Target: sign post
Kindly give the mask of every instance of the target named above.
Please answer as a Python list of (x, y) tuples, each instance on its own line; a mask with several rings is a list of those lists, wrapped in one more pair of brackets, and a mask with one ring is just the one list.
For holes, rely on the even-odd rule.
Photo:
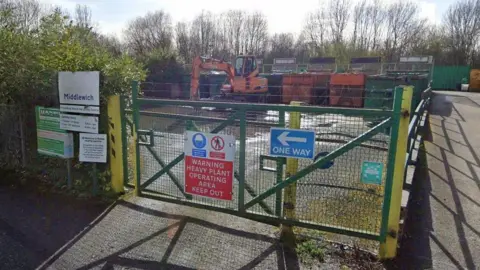
[(79, 160), (82, 162), (91, 162), (93, 173), (93, 194), (96, 195), (98, 191), (98, 180), (96, 163), (106, 163), (107, 147), (107, 138), (106, 134), (98, 134), (99, 121), (98, 116), (91, 116), (92, 114), (96, 115), (100, 114), (100, 95), (99, 91), (100, 79), (100, 71), (83, 71), (81, 72), (59, 72), (58, 80), (58, 84), (60, 108), (60, 128), (67, 130), (80, 132), (80, 147)]
[(60, 111), (55, 108), (47, 108), (36, 106), (35, 108), (36, 116), (37, 138), (37, 149), (38, 153), (45, 155), (63, 158), (67, 160), (67, 186), (70, 190), (72, 186), (71, 171), (71, 159), (74, 155), (73, 133), (68, 133), (60, 127)]
[[(287, 157), (285, 179), (296, 174), (298, 170), (298, 158), (314, 158), (315, 142), (315, 132), (299, 130), (301, 126), (301, 114), (298, 112), (291, 112), (290, 115), (289, 127), (292, 129), (271, 129), (271, 137), (270, 152), (274, 154)], [(296, 183), (293, 183), (284, 189), (283, 214), (287, 219), (295, 219), (296, 215), (295, 211), (296, 205)], [(292, 227), (283, 223), (281, 226), (281, 236), (287, 247), (291, 248), (295, 247), (295, 236)], [(293, 101), (290, 105), (299, 106), (300, 102)]]
[(184, 148), (185, 156), (185, 193), (200, 196), (223, 200), (232, 200), (232, 196), (235, 152), (235, 137), (230, 135), (216, 134), (191, 131), (186, 131), (186, 140)]

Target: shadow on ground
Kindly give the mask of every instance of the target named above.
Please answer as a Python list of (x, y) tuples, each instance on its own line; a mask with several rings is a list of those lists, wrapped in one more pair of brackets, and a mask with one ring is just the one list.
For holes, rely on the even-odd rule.
[(0, 185), (0, 269), (34, 269), (85, 228), (106, 208), (107, 204), (81, 200), (81, 201), (55, 194), (47, 194), (8, 186)]
[(419, 151), (419, 164), (415, 172), (408, 209), (408, 217), (395, 266), (390, 268), (408, 269), (478, 269), (479, 263), (480, 248), (479, 243), (480, 235), (478, 224), (474, 224), (480, 209), (480, 199), (470, 194), (479, 194), (480, 182), (477, 173), (479, 169), (480, 161), (471, 142), (463, 127), (469, 119), (460, 112), (472, 109), (463, 107), (459, 112), (458, 106), (467, 106), (478, 109), (479, 103), (468, 97), (443, 94), (436, 94), (430, 112), (430, 116), (425, 126), (425, 143)]
[[(120, 267), (139, 269), (271, 269), (300, 269), (299, 263), (296, 255), (283, 249), (282, 245), (276, 237), (261, 232), (257, 233), (235, 228), (238, 224), (219, 219), (218, 223), (184, 215), (168, 213), (169, 204), (157, 202), (140, 198), (134, 198), (132, 202), (121, 200), (94, 227), (77, 237), (43, 265), (40, 269), (63, 269), (67, 268), (82, 269), (116, 269)], [(154, 209), (150, 206), (166, 206), (166, 212)], [(263, 231), (264, 224), (258, 224), (259, 230)], [(141, 205), (145, 202), (151, 202), (152, 205)], [(229, 227), (222, 226), (228, 222)], [(241, 224), (237, 227), (245, 227)]]
[(392, 265), (389, 265), (389, 269), (432, 269), (432, 257), (430, 243), (430, 233), (432, 230), (432, 221), (430, 205), (430, 199), (429, 195), (431, 191), (431, 185), (428, 173), (428, 167), (424, 145), (422, 144), (418, 153), (418, 162), (411, 188), (411, 196), (407, 206), (407, 221), (405, 225), (397, 257)]

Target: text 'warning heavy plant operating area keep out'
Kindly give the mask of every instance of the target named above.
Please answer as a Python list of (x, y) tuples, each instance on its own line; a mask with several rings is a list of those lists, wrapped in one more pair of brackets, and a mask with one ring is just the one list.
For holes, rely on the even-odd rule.
[(185, 192), (189, 194), (224, 200), (232, 200), (232, 193), (234, 172), (233, 172), (235, 156), (235, 137), (230, 135), (216, 134), (192, 131), (187, 131), (184, 149), (185, 155)]

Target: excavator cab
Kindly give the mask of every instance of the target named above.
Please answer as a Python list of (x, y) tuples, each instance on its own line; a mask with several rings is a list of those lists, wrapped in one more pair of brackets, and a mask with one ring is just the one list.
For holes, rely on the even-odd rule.
[(247, 77), (253, 72), (257, 69), (257, 67), (256, 60), (254, 56), (245, 56), (241, 55), (243, 56), (238, 56), (235, 61), (235, 76)]
[(253, 96), (262, 99), (267, 95), (268, 89), (268, 82), (266, 78), (258, 77), (259, 72), (257, 65), (255, 56), (249, 55), (240, 55), (235, 60), (233, 65), (224, 61), (206, 57), (195, 57), (192, 65), (191, 88), (190, 96), (192, 100), (199, 100), (200, 72), (204, 70), (212, 70), (223, 71), (227, 74), (228, 82), (221, 87), (222, 97), (237, 98), (238, 96), (238, 100), (248, 100), (246, 99)]

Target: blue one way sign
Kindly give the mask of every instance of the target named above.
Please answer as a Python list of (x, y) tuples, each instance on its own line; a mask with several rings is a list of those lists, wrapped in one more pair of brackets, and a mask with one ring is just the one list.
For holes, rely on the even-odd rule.
[(301, 130), (281, 128), (271, 128), (270, 135), (270, 155), (280, 157), (301, 158), (312, 159), (314, 158), (315, 146), (315, 132), (308, 130)]

